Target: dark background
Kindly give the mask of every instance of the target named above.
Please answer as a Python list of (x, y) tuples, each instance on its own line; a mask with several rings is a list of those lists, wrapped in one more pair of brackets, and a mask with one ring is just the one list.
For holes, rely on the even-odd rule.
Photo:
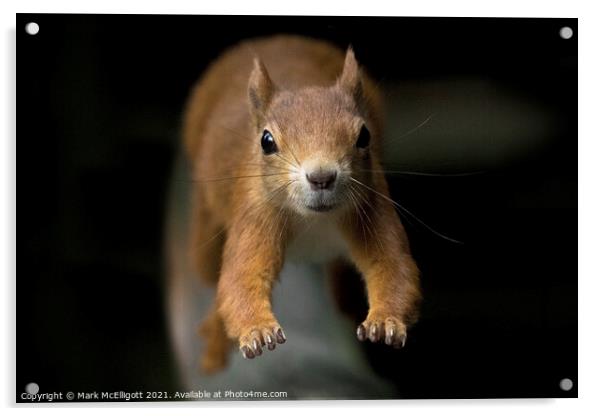
[[(577, 19), (510, 19), (404, 18), (22, 15), (17, 16), (18, 142), (19, 214), (17, 302), (17, 396), (30, 381), (40, 384), (41, 391), (138, 390), (172, 391), (179, 387), (169, 345), (163, 306), (163, 230), (172, 165), (179, 148), (178, 130), (182, 107), (193, 82), (222, 49), (243, 38), (274, 33), (298, 33), (328, 39), (344, 48), (351, 42), (359, 59), (378, 80), (407, 82), (431, 77), (480, 76), (522, 92), (563, 119), (545, 147), (536, 153), (497, 170), (466, 177), (390, 177), (394, 196), (402, 187), (405, 204), (435, 228), (465, 242), (461, 245), (449, 243), (420, 227), (407, 224), (413, 251), (422, 271), (425, 299), (423, 315), (402, 355), (376, 345), (366, 349), (377, 371), (396, 382), (402, 398), (458, 397), (577, 397), (577, 364), (577, 62)], [(576, 32), (571, 42), (559, 38), (558, 29), (569, 24)], [(27, 35), (23, 29), (30, 20), (41, 25), (38, 36)], [(559, 390), (559, 380), (568, 377), (576, 383), (571, 392)]]

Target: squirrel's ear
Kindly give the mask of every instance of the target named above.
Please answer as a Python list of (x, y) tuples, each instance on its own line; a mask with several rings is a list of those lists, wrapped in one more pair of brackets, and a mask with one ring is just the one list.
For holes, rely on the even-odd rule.
[(273, 83), (269, 76), (267, 70), (261, 61), (257, 57), (254, 60), (254, 66), (249, 79), (248, 90), (248, 96), (252, 112), (257, 115), (262, 115), (266, 110), (272, 98), (275, 88)]
[(338, 86), (349, 92), (358, 100), (362, 95), (362, 88), (361, 71), (358, 64), (353, 50), (351, 46), (349, 46), (346, 53), (342, 72), (337, 81)]

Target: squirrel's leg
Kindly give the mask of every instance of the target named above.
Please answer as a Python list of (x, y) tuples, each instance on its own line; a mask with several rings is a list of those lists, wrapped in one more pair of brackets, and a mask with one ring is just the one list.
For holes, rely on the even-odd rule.
[(226, 239), (222, 269), (218, 283), (217, 298), (219, 311), (224, 320), (226, 332), (230, 338), (238, 340), (240, 349), (244, 357), (253, 358), (262, 354), (262, 345), (272, 350), (276, 347), (276, 343), (285, 343), (285, 335), (272, 312), (271, 299), (272, 286), (282, 266), (282, 248), (280, 228), (273, 217), (264, 212), (259, 216), (244, 213), (239, 219), (235, 219)]
[(229, 350), (232, 345), (226, 334), (223, 320), (220, 315), (215, 304), (209, 314), (200, 327), (199, 333), (203, 336), (206, 341), (205, 349), (202, 354), (200, 363), (202, 371), (209, 374), (222, 370), (226, 366), (228, 357)]
[[(192, 212), (190, 250), (193, 266), (203, 282), (212, 286), (216, 285), (218, 280), (225, 237), (225, 230), (215, 222), (210, 212), (204, 208), (200, 196), (196, 194), (192, 204)], [(206, 373), (213, 373), (224, 368), (227, 363), (227, 359), (231, 343), (225, 332), (223, 321), (214, 303), (208, 314), (199, 327), (199, 333), (205, 340), (204, 349), (200, 357), (201, 370)]]
[[(374, 210), (366, 210), (368, 216), (358, 216), (354, 227), (347, 227), (347, 235), (352, 259), (364, 277), (368, 299), (369, 309), (366, 319), (358, 326), (357, 335), (360, 340), (368, 339), (373, 342), (382, 342), (395, 347), (405, 346), (407, 327), (417, 320), (419, 303), (421, 299), (419, 280), (419, 270), (410, 254), (406, 235), (392, 204), (383, 198), (377, 197), (373, 202)], [(379, 192), (386, 196), (386, 187)], [(359, 221), (365, 221), (364, 225)]]
[(191, 229), (190, 247), (189, 248), (193, 268), (199, 275), (203, 282), (213, 286), (217, 284), (221, 264), (222, 254), (225, 238), (225, 230), (223, 226), (215, 221), (210, 211), (204, 206), (201, 195), (197, 193), (194, 197), (192, 202)]

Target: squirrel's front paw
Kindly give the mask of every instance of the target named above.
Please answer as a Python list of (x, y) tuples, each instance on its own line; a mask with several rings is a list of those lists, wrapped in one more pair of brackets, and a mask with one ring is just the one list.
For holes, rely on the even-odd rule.
[(402, 348), (405, 344), (407, 336), (406, 329), (407, 331), (406, 325), (400, 320), (392, 316), (381, 316), (369, 314), (366, 320), (357, 327), (357, 336), (360, 341), (368, 339), (373, 343), (382, 342), (395, 348)]
[(272, 324), (254, 326), (250, 329), (243, 332), (239, 339), (240, 350), (244, 358), (251, 359), (262, 354), (262, 346), (267, 346), (267, 350), (273, 350), (276, 348), (276, 344), (283, 344), (286, 340), (285, 334), (280, 326), (276, 323)]

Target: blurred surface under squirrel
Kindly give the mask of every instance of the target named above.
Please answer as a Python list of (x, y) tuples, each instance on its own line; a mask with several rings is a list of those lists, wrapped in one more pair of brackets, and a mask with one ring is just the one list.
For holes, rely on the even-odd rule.
[(213, 372), (225, 367), (232, 341), (237, 341), (244, 358), (254, 358), (286, 341), (285, 333), (271, 309), (272, 288), (286, 259), (325, 263), (331, 273), (341, 273), (337, 264), (344, 262), (355, 267), (364, 279), (369, 309), (367, 317), (357, 328), (357, 339), (379, 342), (398, 348), (405, 344), (407, 327), (416, 321), (420, 299), (419, 272), (410, 252), (407, 237), (390, 198), (380, 160), (383, 117), (380, 96), (373, 81), (361, 70), (350, 47), (346, 53), (325, 42), (294, 36), (277, 36), (243, 42), (224, 53), (210, 66), (193, 90), (184, 115), (184, 144), (192, 169), (194, 189), (190, 253), (202, 280), (217, 285), (215, 304), (200, 329), (207, 342), (200, 364), (206, 372)]

